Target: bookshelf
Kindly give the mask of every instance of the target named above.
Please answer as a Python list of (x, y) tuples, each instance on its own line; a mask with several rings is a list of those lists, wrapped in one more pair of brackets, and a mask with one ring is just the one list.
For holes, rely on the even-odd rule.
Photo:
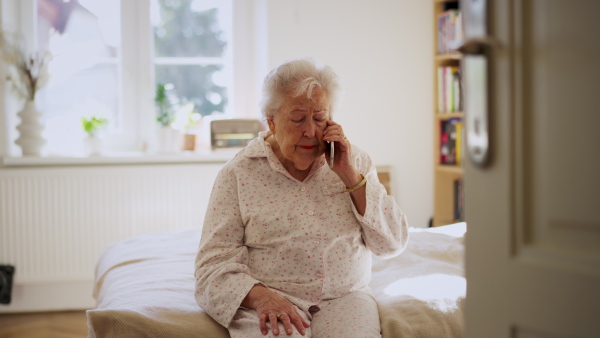
[(464, 220), (464, 193), (462, 189), (462, 183), (464, 172), (462, 166), (464, 156), (462, 124), (464, 117), (462, 110), (462, 97), (460, 79), (460, 68), (461, 54), (454, 50), (462, 41), (459, 0), (432, 0), (434, 4), (434, 50), (435, 54), (433, 58), (434, 68), (434, 90), (435, 96), (433, 109), (434, 147), (434, 211), (432, 225), (439, 226), (453, 223)]

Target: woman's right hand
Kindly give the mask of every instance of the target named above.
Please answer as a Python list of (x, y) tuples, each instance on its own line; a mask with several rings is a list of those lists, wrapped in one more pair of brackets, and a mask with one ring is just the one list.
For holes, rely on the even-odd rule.
[(306, 329), (311, 325), (302, 318), (293, 304), (276, 293), (270, 290), (266, 287), (260, 284), (256, 284), (248, 293), (241, 305), (245, 307), (255, 309), (259, 317), (259, 327), (263, 335), (268, 334), (268, 329), (266, 323), (270, 322), (272, 331), (274, 335), (278, 335), (279, 331), (278, 320), (281, 321), (286, 331), (287, 335), (291, 335), (293, 331), (292, 324), (296, 327), (298, 331), (301, 335), (305, 335)]

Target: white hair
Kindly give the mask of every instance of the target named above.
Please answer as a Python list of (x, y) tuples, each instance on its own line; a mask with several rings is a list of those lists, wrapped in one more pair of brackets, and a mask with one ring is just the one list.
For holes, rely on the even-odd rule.
[(319, 87), (327, 92), (330, 103), (329, 112), (331, 117), (340, 102), (342, 94), (341, 83), (338, 76), (331, 67), (322, 64), (311, 58), (300, 58), (283, 63), (272, 70), (265, 78), (263, 86), (263, 98), (261, 102), (261, 112), (265, 118), (271, 115), (275, 115), (279, 110), (283, 104), (286, 96), (298, 97), (304, 94), (310, 99), (312, 99), (312, 92), (315, 87)]

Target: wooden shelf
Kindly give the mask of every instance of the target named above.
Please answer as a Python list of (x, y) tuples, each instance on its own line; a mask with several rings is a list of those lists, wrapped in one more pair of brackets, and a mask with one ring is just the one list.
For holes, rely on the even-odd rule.
[(437, 220), (439, 221), (434, 220), (433, 226), (435, 227), (447, 225), (456, 223), (463, 222), (463, 221), (451, 219), (444, 219), (442, 220)]
[(443, 54), (439, 54), (435, 56), (435, 60), (438, 62), (451, 61), (458, 61), (462, 59), (462, 54), (458, 53)]
[(439, 172), (452, 174), (461, 175), (464, 173), (464, 169), (460, 166), (452, 165), (437, 165), (435, 168), (436, 172)]
[(463, 118), (465, 117), (463, 112), (454, 112), (450, 113), (437, 113), (435, 114), (435, 118), (439, 120), (446, 120), (454, 118)]

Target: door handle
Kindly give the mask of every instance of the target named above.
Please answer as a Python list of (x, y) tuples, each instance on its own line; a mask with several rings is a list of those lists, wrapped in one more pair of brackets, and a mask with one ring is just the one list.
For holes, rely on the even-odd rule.
[(490, 108), (488, 102), (488, 55), (491, 48), (496, 46), (496, 42), (487, 35), (487, 0), (460, 0), (460, 7), (464, 14), (463, 19), (465, 42), (457, 50), (464, 55), (461, 61), (461, 65), (463, 76), (466, 150), (472, 162), (477, 166), (485, 167), (489, 161), (490, 155), (489, 112)]
[[(488, 69), (487, 58), (485, 54), (467, 54), (462, 59), (461, 64), (464, 80), (464, 101), (466, 142), (467, 152), (472, 162), (481, 167), (486, 166), (489, 158), (489, 147), (490, 139), (489, 134), (488, 113), (489, 109), (488, 100)], [(471, 47), (471, 52), (478, 52), (477, 48), (481, 48), (481, 46)]]

